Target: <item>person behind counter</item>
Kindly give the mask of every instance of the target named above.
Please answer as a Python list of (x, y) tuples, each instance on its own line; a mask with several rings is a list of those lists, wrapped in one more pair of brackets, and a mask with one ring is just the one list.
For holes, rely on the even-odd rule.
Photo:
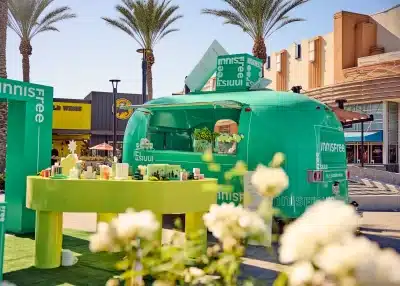
[(57, 159), (59, 155), (59, 153), (57, 149), (52, 149), (51, 154), (51, 165), (53, 166), (57, 161)]

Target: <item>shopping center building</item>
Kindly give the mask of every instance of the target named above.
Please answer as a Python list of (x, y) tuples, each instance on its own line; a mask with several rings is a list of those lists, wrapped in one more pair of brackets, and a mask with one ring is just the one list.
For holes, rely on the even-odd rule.
[[(71, 140), (77, 141), (77, 153), (81, 155), (87, 155), (89, 147), (103, 143), (113, 144), (113, 97), (112, 93), (93, 91), (83, 99), (67, 99), (55, 98), (53, 105), (53, 148), (60, 157), (69, 154), (68, 145)], [(122, 150), (122, 144), (124, 132), (128, 121), (134, 110), (124, 110), (119, 107), (123, 106), (132, 105), (137, 105), (142, 103), (142, 96), (138, 94), (134, 94), (118, 93), (116, 102), (117, 106), (117, 126), (116, 130), (117, 138), (117, 148)]]
[[(400, 82), (400, 4), (391, 9), (371, 15), (365, 15), (344, 11), (336, 13), (333, 17), (334, 29), (331, 33), (300, 41), (283, 50), (269, 54), (266, 66), (265, 77), (273, 80), (269, 88), (285, 91), (290, 90), (294, 86), (302, 86), (302, 92), (327, 104), (335, 106), (337, 100), (346, 99), (345, 109), (367, 113), (373, 116), (373, 121), (364, 123), (364, 151), (361, 147), (361, 124), (355, 124), (345, 129), (348, 163), (360, 163), (362, 155), (366, 164), (387, 165), (391, 170), (396, 169), (399, 163), (399, 144), (400, 128), (399, 124)], [(214, 83), (212, 79), (208, 84), (208, 88), (212, 89)]]

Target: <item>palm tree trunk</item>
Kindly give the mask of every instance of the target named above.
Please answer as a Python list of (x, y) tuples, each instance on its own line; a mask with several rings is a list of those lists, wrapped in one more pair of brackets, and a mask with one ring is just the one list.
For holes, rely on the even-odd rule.
[[(262, 60), (263, 64), (263, 66), (266, 62), (267, 57), (266, 48), (265, 42), (263, 37), (257, 37), (254, 42), (253, 49), (253, 55), (258, 58)], [(264, 77), (264, 68), (262, 68), (262, 74)]]
[(30, 82), (30, 61), (29, 57), (31, 56), (32, 52), (32, 47), (29, 41), (29, 40), (22, 39), (21, 42), (19, 49), (22, 56), (23, 79), (24, 82)]
[(153, 53), (150, 49), (150, 51), (146, 53), (146, 60), (147, 64), (146, 75), (147, 84), (148, 92), (148, 98), (146, 99), (151, 100), (153, 97), (153, 84), (152, 71), (152, 67), (155, 62), (155, 58)]
[[(8, 0), (0, 0), (0, 78), (7, 78), (6, 59), (6, 48), (7, 32), (8, 10)], [(0, 102), (0, 173), (3, 173), (5, 169), (6, 158), (7, 124), (7, 102)]]
[(147, 87), (148, 92), (148, 96), (147, 100), (149, 100), (153, 99), (153, 86), (152, 69), (152, 65), (148, 63), (147, 65), (146, 74)]

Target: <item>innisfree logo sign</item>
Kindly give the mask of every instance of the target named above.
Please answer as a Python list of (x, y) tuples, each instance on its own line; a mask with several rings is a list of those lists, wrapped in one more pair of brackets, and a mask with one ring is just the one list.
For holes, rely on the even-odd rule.
[(44, 117), (45, 109), (45, 90), (42, 88), (34, 87), (30, 87), (21, 83), (10, 81), (5, 82), (0, 82), (0, 93), (5, 95), (11, 99), (13, 98), (17, 100), (23, 100), (30, 99), (36, 101), (35, 108), (36, 113), (34, 117), (35, 122), (40, 123), (44, 122), (45, 116)]
[(247, 90), (262, 78), (262, 71), (263, 65), (261, 60), (250, 55), (246, 54), (239, 54), (235, 55), (230, 55), (222, 56), (218, 57), (217, 63), (216, 82), (216, 87), (218, 91), (243, 91)]

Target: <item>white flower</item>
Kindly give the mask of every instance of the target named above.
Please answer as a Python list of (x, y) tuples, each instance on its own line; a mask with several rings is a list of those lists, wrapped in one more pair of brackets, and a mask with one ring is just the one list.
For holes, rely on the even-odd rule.
[(265, 196), (277, 197), (281, 193), (288, 188), (289, 184), (289, 179), (285, 171), (281, 168), (270, 168), (261, 164), (257, 166), (254, 174), (252, 175), (251, 182), (256, 188), (260, 195)]
[(229, 246), (228, 248), (234, 244), (233, 241), (239, 241), (242, 239), (258, 237), (264, 236), (267, 228), (264, 222), (257, 214), (247, 210), (240, 206), (236, 206), (232, 203), (230, 204), (212, 205), (209, 212), (203, 216), (204, 222), (206, 226), (213, 234), (216, 238), (223, 242), (226, 241)]
[(107, 223), (102, 222), (98, 224), (97, 233), (91, 236), (90, 241), (89, 247), (92, 252), (112, 251), (115, 250), (116, 246), (113, 233), (111, 229)]
[(299, 260), (312, 258), (318, 249), (333, 242), (338, 242), (353, 234), (359, 222), (358, 216), (353, 207), (340, 201), (332, 200), (328, 200), (318, 202), (308, 208), (304, 214), (286, 228), (284, 233), (281, 237), (280, 260), (283, 263), (290, 263)]
[(126, 213), (121, 214), (115, 219), (112, 222), (113, 227), (115, 228), (117, 237), (122, 240), (132, 240), (138, 238), (146, 239), (149, 240), (153, 239), (160, 226), (155, 216), (151, 211), (147, 211), (135, 212), (129, 208)]
[(159, 280), (157, 280), (151, 285), (156, 286), (174, 286), (175, 284), (169, 281)]
[(203, 270), (196, 267), (190, 267), (189, 269), (185, 269), (184, 274), (184, 280), (186, 283), (190, 283), (194, 285), (200, 284), (203, 285), (207, 285), (211, 282), (220, 278), (217, 276), (206, 275), (206, 274)]
[(315, 272), (314, 268), (310, 262), (302, 261), (303, 262), (296, 263), (292, 268), (289, 273), (289, 285), (292, 286), (299, 286), (304, 285), (312, 281)]
[(359, 266), (369, 261), (373, 261), (379, 253), (379, 247), (374, 243), (363, 237), (353, 237), (346, 239), (340, 243), (334, 243), (325, 247), (315, 256), (314, 263), (317, 266), (329, 275), (344, 276), (353, 271)]
[(374, 259), (366, 261), (356, 267), (355, 271), (355, 275), (361, 285), (400, 285), (400, 274), (398, 270), (400, 267), (400, 258), (399, 254), (395, 251), (391, 249), (385, 249), (375, 255)]

